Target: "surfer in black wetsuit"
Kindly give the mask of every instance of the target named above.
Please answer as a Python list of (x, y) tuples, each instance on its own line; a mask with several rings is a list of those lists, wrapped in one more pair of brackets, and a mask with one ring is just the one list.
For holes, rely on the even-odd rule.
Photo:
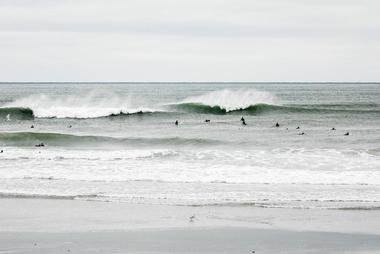
[(208, 119), (206, 119), (205, 122), (208, 123), (211, 121)]
[(349, 136), (350, 135), (348, 131), (347, 133), (343, 134), (346, 136)]
[(179, 123), (178, 124), (178, 120), (177, 121), (176, 119), (175, 124), (177, 127)]
[(244, 117), (241, 117), (240, 121), (245, 122), (245, 121)]
[(242, 125), (247, 125), (244, 119), (243, 118)]
[(279, 123), (277, 122), (275, 125), (275, 127), (280, 127)]

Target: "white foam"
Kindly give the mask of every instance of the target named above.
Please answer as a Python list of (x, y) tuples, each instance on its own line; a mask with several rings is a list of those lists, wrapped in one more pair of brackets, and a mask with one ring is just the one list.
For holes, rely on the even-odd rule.
[(85, 95), (54, 96), (43, 94), (36, 94), (23, 98), (18, 99), (6, 105), (8, 107), (26, 107), (32, 109), (35, 116), (38, 117), (74, 118), (91, 118), (107, 116), (114, 114), (124, 113), (151, 112), (160, 111), (149, 107), (139, 106), (134, 106), (130, 97), (124, 97), (111, 93), (105, 94), (99, 91), (93, 91)]
[(198, 96), (188, 97), (180, 103), (198, 103), (211, 106), (218, 106), (228, 111), (231, 111), (239, 109), (244, 109), (250, 106), (260, 104), (265, 104), (276, 105), (278, 100), (276, 97), (268, 92), (255, 90), (256, 89), (240, 89), (236, 90), (225, 89), (211, 92)]
[[(92, 118), (108, 116), (112, 114), (146, 112), (156, 112), (163, 111), (163, 107), (158, 105), (134, 105), (131, 96), (122, 96), (112, 93), (107, 93), (100, 91), (92, 91), (85, 95), (60, 95), (34, 94), (27, 97), (18, 99), (5, 105), (7, 107), (22, 107), (32, 109), (35, 116), (40, 117), (73, 118)], [(276, 104), (277, 98), (270, 93), (253, 89), (241, 89), (235, 90), (225, 89), (207, 93), (199, 96), (188, 97), (182, 101), (173, 104), (184, 103), (199, 103), (211, 106), (218, 106), (228, 111), (243, 109), (256, 104)]]

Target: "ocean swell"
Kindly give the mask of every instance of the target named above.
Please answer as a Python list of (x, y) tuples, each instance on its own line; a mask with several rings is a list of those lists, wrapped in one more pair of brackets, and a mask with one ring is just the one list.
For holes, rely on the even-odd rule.
[(110, 147), (114, 146), (117, 147), (140, 146), (177, 146), (175, 145), (190, 146), (216, 145), (222, 142), (216, 140), (196, 138), (187, 138), (175, 137), (159, 138), (141, 137), (121, 138), (102, 136), (84, 136), (60, 133), (23, 132), (0, 132), (0, 145), (9, 146), (33, 146), (44, 143), (44, 146), (59, 146), (84, 147), (105, 146)]

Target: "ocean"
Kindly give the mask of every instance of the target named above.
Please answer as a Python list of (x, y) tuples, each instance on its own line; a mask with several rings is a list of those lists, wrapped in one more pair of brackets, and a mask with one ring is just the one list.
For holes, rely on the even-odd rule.
[[(103, 83), (0, 83), (0, 156), (0, 197), (42, 198), (196, 206), (243, 206), (316, 209), (380, 209), (380, 83)], [(242, 125), (242, 116), (246, 124)]]

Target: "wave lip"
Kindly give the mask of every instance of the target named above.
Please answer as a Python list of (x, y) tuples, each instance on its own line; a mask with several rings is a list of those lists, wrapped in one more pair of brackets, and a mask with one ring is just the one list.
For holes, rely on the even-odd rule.
[(35, 117), (42, 118), (94, 118), (105, 117), (114, 115), (129, 114), (133, 114), (143, 112), (155, 112), (161, 110), (158, 108), (154, 108), (140, 104), (135, 105), (131, 103), (131, 98), (127, 97), (121, 97), (118, 95), (111, 93), (96, 91), (92, 91), (88, 95), (84, 96), (75, 95), (57, 96), (42, 94), (34, 94), (27, 97), (18, 99), (5, 105), (6, 107), (13, 108), (29, 108), (33, 113)]
[(0, 118), (8, 120), (33, 120), (34, 118), (34, 113), (32, 109), (25, 107), (3, 107), (1, 108), (0, 109)]
[(359, 114), (363, 113), (370, 114), (380, 114), (380, 109), (362, 109), (338, 107), (333, 108), (333, 107), (330, 108), (326, 106), (312, 105), (286, 105), (282, 106), (278, 105), (262, 104), (257, 104), (248, 106), (244, 108), (237, 108), (233, 110), (228, 110), (218, 105), (214, 106), (207, 105), (199, 103), (182, 103), (171, 106), (177, 110), (193, 113), (214, 114), (225, 114), (242, 113), (256, 115), (256, 114), (273, 113), (298, 114), (298, 113), (307, 114), (330, 114), (328, 113), (337, 114)]
[(237, 113), (258, 114), (273, 111), (278, 111), (286, 108), (284, 108), (284, 107), (266, 104), (261, 104), (251, 105), (245, 108), (239, 108), (232, 110), (228, 110), (220, 106), (211, 106), (203, 104), (195, 103), (182, 103), (173, 106), (175, 109), (192, 113), (215, 114), (230, 114)]
[(218, 110), (218, 108), (223, 111), (228, 112), (246, 109), (252, 106), (261, 104), (276, 105), (277, 98), (268, 92), (260, 91), (253, 89), (242, 89), (236, 90), (225, 89), (221, 90), (215, 91), (198, 96), (189, 97), (178, 103), (175, 105), (190, 105), (207, 106), (214, 110)]

